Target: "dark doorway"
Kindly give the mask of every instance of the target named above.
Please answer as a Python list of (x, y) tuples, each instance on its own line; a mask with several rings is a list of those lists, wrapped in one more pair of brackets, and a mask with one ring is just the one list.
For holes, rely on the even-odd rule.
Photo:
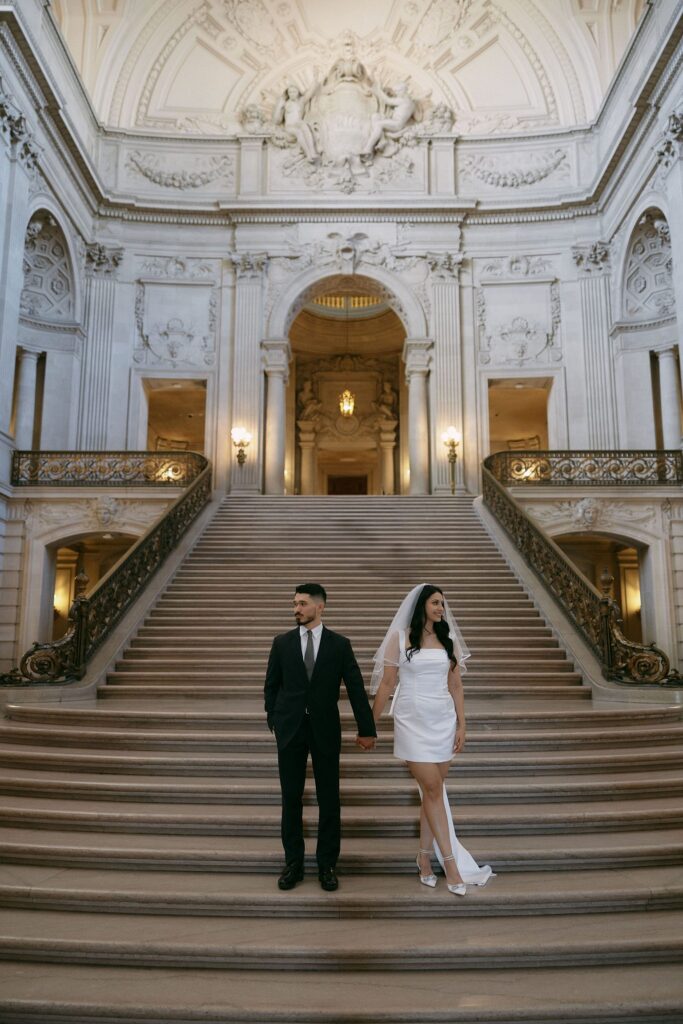
[(349, 476), (328, 476), (328, 495), (367, 495), (368, 491), (368, 480), (367, 475), (362, 476), (358, 475), (353, 475)]

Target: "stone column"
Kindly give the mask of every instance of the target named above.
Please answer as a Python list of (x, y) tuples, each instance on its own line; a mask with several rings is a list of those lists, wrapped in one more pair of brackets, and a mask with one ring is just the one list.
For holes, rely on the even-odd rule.
[[(460, 292), (459, 273), (463, 255), (450, 253), (429, 258), (432, 277), (434, 347), (431, 389), (434, 403), (432, 421), (431, 449), (433, 453), (432, 470), (432, 489), (434, 493), (451, 494), (450, 469), (445, 450), (440, 440), (443, 430), (452, 425), (463, 435), (462, 369), (460, 335)], [(461, 482), (457, 488), (461, 493), (464, 489)]]
[(38, 174), (37, 163), (39, 155), (26, 118), (0, 79), (0, 108), (1, 112), (0, 151), (0, 481), (9, 483), (11, 450), (16, 442), (9, 434), (12, 405), (20, 301), (24, 280), (22, 255), (24, 248), (31, 184)]
[(393, 495), (395, 490), (394, 453), (396, 442), (396, 420), (381, 420), (379, 424), (379, 441), (381, 453), (381, 485), (382, 493), (386, 495)]
[(309, 495), (315, 493), (316, 479), (315, 449), (316, 441), (315, 425), (313, 421), (300, 420), (296, 423), (299, 431), (299, 444), (301, 456), (300, 470), (301, 480), (300, 491), (302, 495)]
[(18, 450), (33, 450), (36, 398), (37, 365), (40, 353), (22, 349), (19, 363), (16, 405), (15, 436), (15, 445)]
[(681, 424), (679, 386), (679, 372), (677, 367), (676, 350), (674, 346), (657, 352), (659, 364), (659, 378), (663, 443), (664, 449), (681, 449)]
[(77, 443), (80, 450), (104, 450), (109, 446), (107, 437), (112, 350), (114, 334), (114, 309), (116, 282), (116, 271), (123, 257), (123, 249), (94, 243), (86, 247), (85, 260), (86, 288), (85, 319), (85, 339), (82, 362)]
[(409, 439), (410, 495), (429, 494), (429, 420), (428, 381), (433, 343), (430, 339), (406, 339), (403, 352), (409, 391), (408, 429)]
[(265, 494), (284, 494), (284, 484), (286, 426), (285, 405), (285, 389), (288, 379), (288, 371), (291, 354), (290, 344), (287, 338), (281, 339), (269, 339), (262, 341), (263, 363), (267, 379), (267, 390), (265, 424)]
[(588, 427), (588, 447), (595, 449), (615, 449), (618, 445), (617, 413), (610, 337), (611, 319), (609, 282), (610, 264), (609, 246), (601, 241), (586, 245), (577, 245), (572, 248), (572, 256), (578, 269), (585, 371)]
[(247, 429), (252, 437), (245, 464), (240, 467), (233, 466), (231, 481), (231, 492), (260, 493), (262, 484), (263, 416), (263, 379), (260, 342), (263, 330), (263, 283), (268, 261), (266, 254), (232, 253), (230, 257), (236, 276), (234, 332), (234, 353), (232, 419), (230, 428), (239, 427)]

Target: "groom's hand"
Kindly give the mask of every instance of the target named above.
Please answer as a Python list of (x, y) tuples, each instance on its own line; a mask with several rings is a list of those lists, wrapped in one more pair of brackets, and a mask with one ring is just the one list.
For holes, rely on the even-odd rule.
[(375, 737), (366, 737), (356, 736), (356, 744), (362, 749), (366, 751), (372, 750), (375, 746), (376, 741)]

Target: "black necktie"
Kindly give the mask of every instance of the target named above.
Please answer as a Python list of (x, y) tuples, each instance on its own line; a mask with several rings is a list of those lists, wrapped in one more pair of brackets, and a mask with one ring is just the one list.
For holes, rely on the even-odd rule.
[(309, 681), (311, 680), (315, 663), (312, 629), (307, 629), (307, 639), (304, 659), (304, 663)]

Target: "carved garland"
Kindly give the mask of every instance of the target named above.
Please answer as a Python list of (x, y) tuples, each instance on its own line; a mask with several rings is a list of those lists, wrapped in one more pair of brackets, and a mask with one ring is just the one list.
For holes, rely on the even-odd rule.
[(153, 183), (162, 187), (181, 189), (194, 189), (207, 185), (220, 178), (224, 178), (231, 184), (234, 180), (234, 166), (232, 160), (226, 156), (216, 156), (211, 158), (204, 169), (192, 171), (186, 170), (164, 171), (156, 165), (156, 156), (148, 154), (144, 154), (139, 151), (132, 151), (128, 157), (128, 167), (134, 170)]
[(508, 169), (502, 169), (490, 158), (483, 155), (476, 156), (472, 155), (466, 158), (463, 165), (464, 175), (473, 177), (493, 187), (506, 188), (514, 188), (533, 185), (549, 176), (564, 164), (567, 160), (567, 151), (560, 149), (556, 149), (549, 153), (535, 156), (535, 160), (529, 167), (519, 166)]

